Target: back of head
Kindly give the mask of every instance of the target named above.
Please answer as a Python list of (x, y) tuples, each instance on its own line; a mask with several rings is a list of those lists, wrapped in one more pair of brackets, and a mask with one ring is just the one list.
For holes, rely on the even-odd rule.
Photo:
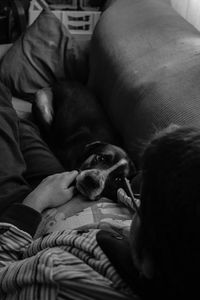
[(194, 294), (198, 291), (198, 280), (200, 277), (200, 130), (196, 128), (182, 127), (170, 127), (165, 130), (157, 134), (149, 144), (146, 149), (143, 156), (143, 179), (141, 195), (141, 220), (140, 249), (145, 249), (152, 259), (154, 267), (154, 278), (159, 282), (161, 289), (167, 289), (163, 292), (169, 292), (170, 299), (177, 298), (182, 295), (184, 296)]

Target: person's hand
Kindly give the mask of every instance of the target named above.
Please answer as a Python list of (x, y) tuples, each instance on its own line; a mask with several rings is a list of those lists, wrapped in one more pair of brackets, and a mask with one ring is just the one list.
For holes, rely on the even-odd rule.
[(74, 191), (74, 186), (70, 186), (70, 185), (75, 179), (78, 174), (78, 171), (74, 170), (75, 171), (61, 173), (49, 176), (42, 181), (25, 199), (22, 204), (24, 204), (40, 212), (41, 212), (47, 208), (60, 206), (61, 205), (69, 201), (73, 197)]
[(140, 205), (140, 200), (138, 198), (134, 197), (134, 198), (135, 205), (134, 205), (133, 202), (133, 200), (128, 196), (124, 190), (125, 189), (119, 188), (117, 191), (117, 195), (118, 201), (119, 203), (123, 203), (126, 206), (133, 209), (134, 210), (135, 210), (135, 206), (136, 205), (138, 208)]

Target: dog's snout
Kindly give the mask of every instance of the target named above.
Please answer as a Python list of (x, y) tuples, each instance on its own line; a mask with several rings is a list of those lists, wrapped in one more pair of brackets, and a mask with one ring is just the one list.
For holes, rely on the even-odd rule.
[(96, 176), (86, 175), (84, 179), (84, 181), (85, 185), (91, 188), (92, 189), (94, 189), (99, 188), (100, 184), (100, 183), (97, 177)]
[(91, 170), (85, 170), (79, 173), (79, 174), (76, 179), (76, 186), (79, 191), (84, 195), (88, 197), (89, 197), (90, 200), (96, 200), (99, 196), (103, 190), (105, 185), (105, 179), (103, 175), (99, 170), (93, 169)]

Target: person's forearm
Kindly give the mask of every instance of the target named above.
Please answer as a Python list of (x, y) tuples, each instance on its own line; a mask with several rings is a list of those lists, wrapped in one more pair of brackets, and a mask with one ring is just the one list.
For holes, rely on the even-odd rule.
[(12, 224), (22, 230), (28, 233), (32, 236), (34, 235), (37, 228), (41, 220), (41, 214), (37, 211), (34, 209), (23, 204), (14, 204), (8, 208), (0, 217), (0, 223), (7, 223)]
[(22, 204), (18, 204), (16, 203), (11, 205), (3, 213), (0, 217), (0, 222), (10, 223), (16, 226), (20, 229), (25, 231), (29, 233), (33, 236), (41, 220), (41, 213), (46, 209), (52, 207), (56, 207), (61, 205), (72, 199), (74, 192), (74, 186), (70, 186), (77, 176), (78, 171), (74, 171), (55, 174), (47, 177), (23, 200)]

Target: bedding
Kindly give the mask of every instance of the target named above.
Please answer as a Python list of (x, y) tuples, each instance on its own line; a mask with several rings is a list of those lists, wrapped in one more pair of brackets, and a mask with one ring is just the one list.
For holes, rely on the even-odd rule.
[(1, 238), (0, 257), (1, 268), (0, 277), (1, 286), (0, 293), (0, 299), (25, 299), (34, 300), (67, 299), (108, 300), (112, 299), (119, 300), (140, 300), (123, 279), (113, 266), (98, 244), (96, 237), (99, 230), (85, 231), (79, 231), (73, 230), (53, 233), (53, 234), (33, 241), (30, 235), (14, 226), (9, 224), (0, 223), (0, 240)]
[(128, 235), (132, 219), (134, 215), (134, 211), (131, 207), (127, 206), (122, 203), (118, 203), (114, 202), (110, 199), (106, 198), (102, 198), (96, 202), (88, 200), (81, 195), (77, 195), (70, 201), (64, 205), (57, 208), (49, 209), (45, 212), (43, 214), (42, 220), (37, 230), (34, 239), (44, 235), (48, 234), (52, 232), (63, 230), (70, 230), (101, 229), (117, 232), (123, 235)]

